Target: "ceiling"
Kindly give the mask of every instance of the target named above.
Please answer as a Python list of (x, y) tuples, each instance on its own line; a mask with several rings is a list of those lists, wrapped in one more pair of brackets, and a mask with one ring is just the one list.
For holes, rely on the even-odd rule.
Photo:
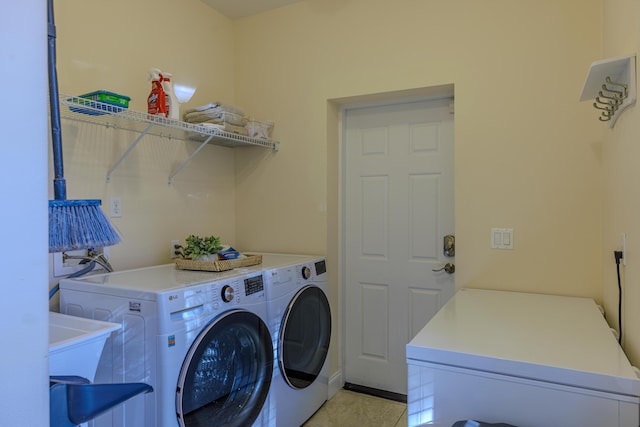
[(224, 15), (232, 19), (244, 17), (280, 7), (297, 2), (302, 0), (202, 0), (203, 2)]

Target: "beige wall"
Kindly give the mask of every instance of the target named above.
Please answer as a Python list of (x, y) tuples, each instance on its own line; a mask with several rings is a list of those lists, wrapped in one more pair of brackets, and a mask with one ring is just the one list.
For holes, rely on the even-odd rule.
[[(102, 199), (104, 211), (109, 212), (109, 201), (112, 196), (122, 197), (123, 216), (111, 221), (122, 233), (123, 243), (110, 248), (112, 264), (117, 270), (170, 262), (169, 249), (171, 239), (183, 240), (188, 234), (219, 235), (225, 243), (235, 244), (235, 184), (234, 150), (208, 145), (168, 184), (168, 176), (198, 147), (198, 143), (146, 136), (112, 174), (110, 183), (105, 182), (106, 173), (138, 135), (134, 133), (63, 120), (63, 147), (68, 199)], [(119, 0), (107, 2), (76, 0), (55, 2), (56, 14), (59, 86), (61, 92), (76, 95), (102, 89), (130, 96), (132, 109), (144, 112), (151, 85), (147, 78), (149, 69), (156, 67), (172, 73), (175, 83), (196, 87), (196, 92), (189, 105), (194, 106), (215, 101), (234, 102), (233, 30), (231, 21), (198, 0), (162, 1), (138, 0), (134, 2)]]
[[(620, 233), (627, 233), (626, 266), (622, 268), (623, 294), (624, 298), (623, 311), (623, 345), (628, 356), (635, 365), (640, 364), (640, 267), (640, 197), (638, 192), (640, 151), (640, 111), (636, 105), (625, 110), (620, 116), (613, 129), (603, 127), (603, 168), (604, 172), (603, 199), (603, 248), (602, 252), (604, 303), (610, 325), (617, 327), (617, 305), (618, 297), (617, 278), (613, 252), (620, 249)], [(633, 0), (616, 1), (604, 0), (604, 37), (603, 58), (622, 56), (637, 53), (640, 49), (640, 4)]]
[[(449, 84), (455, 84), (455, 158), (457, 258), (456, 286), (595, 297), (601, 301), (602, 191), (601, 126), (589, 104), (578, 102), (589, 64), (601, 57), (601, 0), (546, 0), (542, 1), (400, 0), (391, 3), (384, 0), (308, 0), (276, 11), (236, 21), (236, 100), (276, 123), (276, 134), (282, 143), (279, 154), (259, 163), (253, 154), (238, 154), (239, 166), (252, 161), (252, 173), (258, 180), (237, 180), (238, 242), (253, 241), (260, 247), (328, 253), (332, 269), (331, 298), (336, 318), (340, 311), (337, 267), (339, 244), (339, 107), (334, 100)], [(514, 251), (498, 251), (489, 248), (490, 227), (514, 228)], [(267, 226), (249, 225), (250, 213), (259, 210)], [(337, 338), (333, 345), (332, 372), (338, 371)], [(275, 197), (274, 203), (265, 205), (267, 198)]]

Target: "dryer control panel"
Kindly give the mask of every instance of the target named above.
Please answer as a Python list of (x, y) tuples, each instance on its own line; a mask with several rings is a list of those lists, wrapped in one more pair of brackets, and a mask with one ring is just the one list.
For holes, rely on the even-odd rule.
[(306, 280), (310, 279), (312, 275), (311, 270), (308, 266), (303, 266), (301, 271), (302, 277), (305, 281)]
[(327, 260), (324, 259), (317, 261), (314, 264), (316, 277), (326, 273), (327, 271), (326, 265), (326, 261)]

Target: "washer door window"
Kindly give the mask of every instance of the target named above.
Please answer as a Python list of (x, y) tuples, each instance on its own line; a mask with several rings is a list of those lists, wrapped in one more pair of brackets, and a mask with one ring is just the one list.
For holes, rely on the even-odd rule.
[(284, 379), (292, 388), (303, 389), (313, 383), (320, 373), (328, 353), (331, 330), (331, 315), (328, 301), (323, 291), (316, 286), (308, 286), (301, 289), (290, 302), (283, 317), (280, 331), (279, 348), (279, 365)]
[(183, 364), (177, 385), (177, 416), (181, 427), (203, 427), (250, 426), (258, 417), (268, 394), (273, 370), (273, 349), (268, 329), (264, 322), (254, 313), (240, 310), (234, 310), (214, 320), (201, 332), (192, 345)]

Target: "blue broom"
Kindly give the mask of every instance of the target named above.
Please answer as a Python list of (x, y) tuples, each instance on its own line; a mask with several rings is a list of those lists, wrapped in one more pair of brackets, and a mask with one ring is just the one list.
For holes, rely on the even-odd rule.
[(119, 243), (121, 239), (100, 208), (101, 200), (66, 200), (66, 184), (63, 174), (63, 166), (59, 100), (56, 64), (56, 31), (54, 21), (53, 0), (48, 0), (48, 58), (49, 90), (54, 171), (54, 200), (49, 200), (49, 253), (109, 246)]

